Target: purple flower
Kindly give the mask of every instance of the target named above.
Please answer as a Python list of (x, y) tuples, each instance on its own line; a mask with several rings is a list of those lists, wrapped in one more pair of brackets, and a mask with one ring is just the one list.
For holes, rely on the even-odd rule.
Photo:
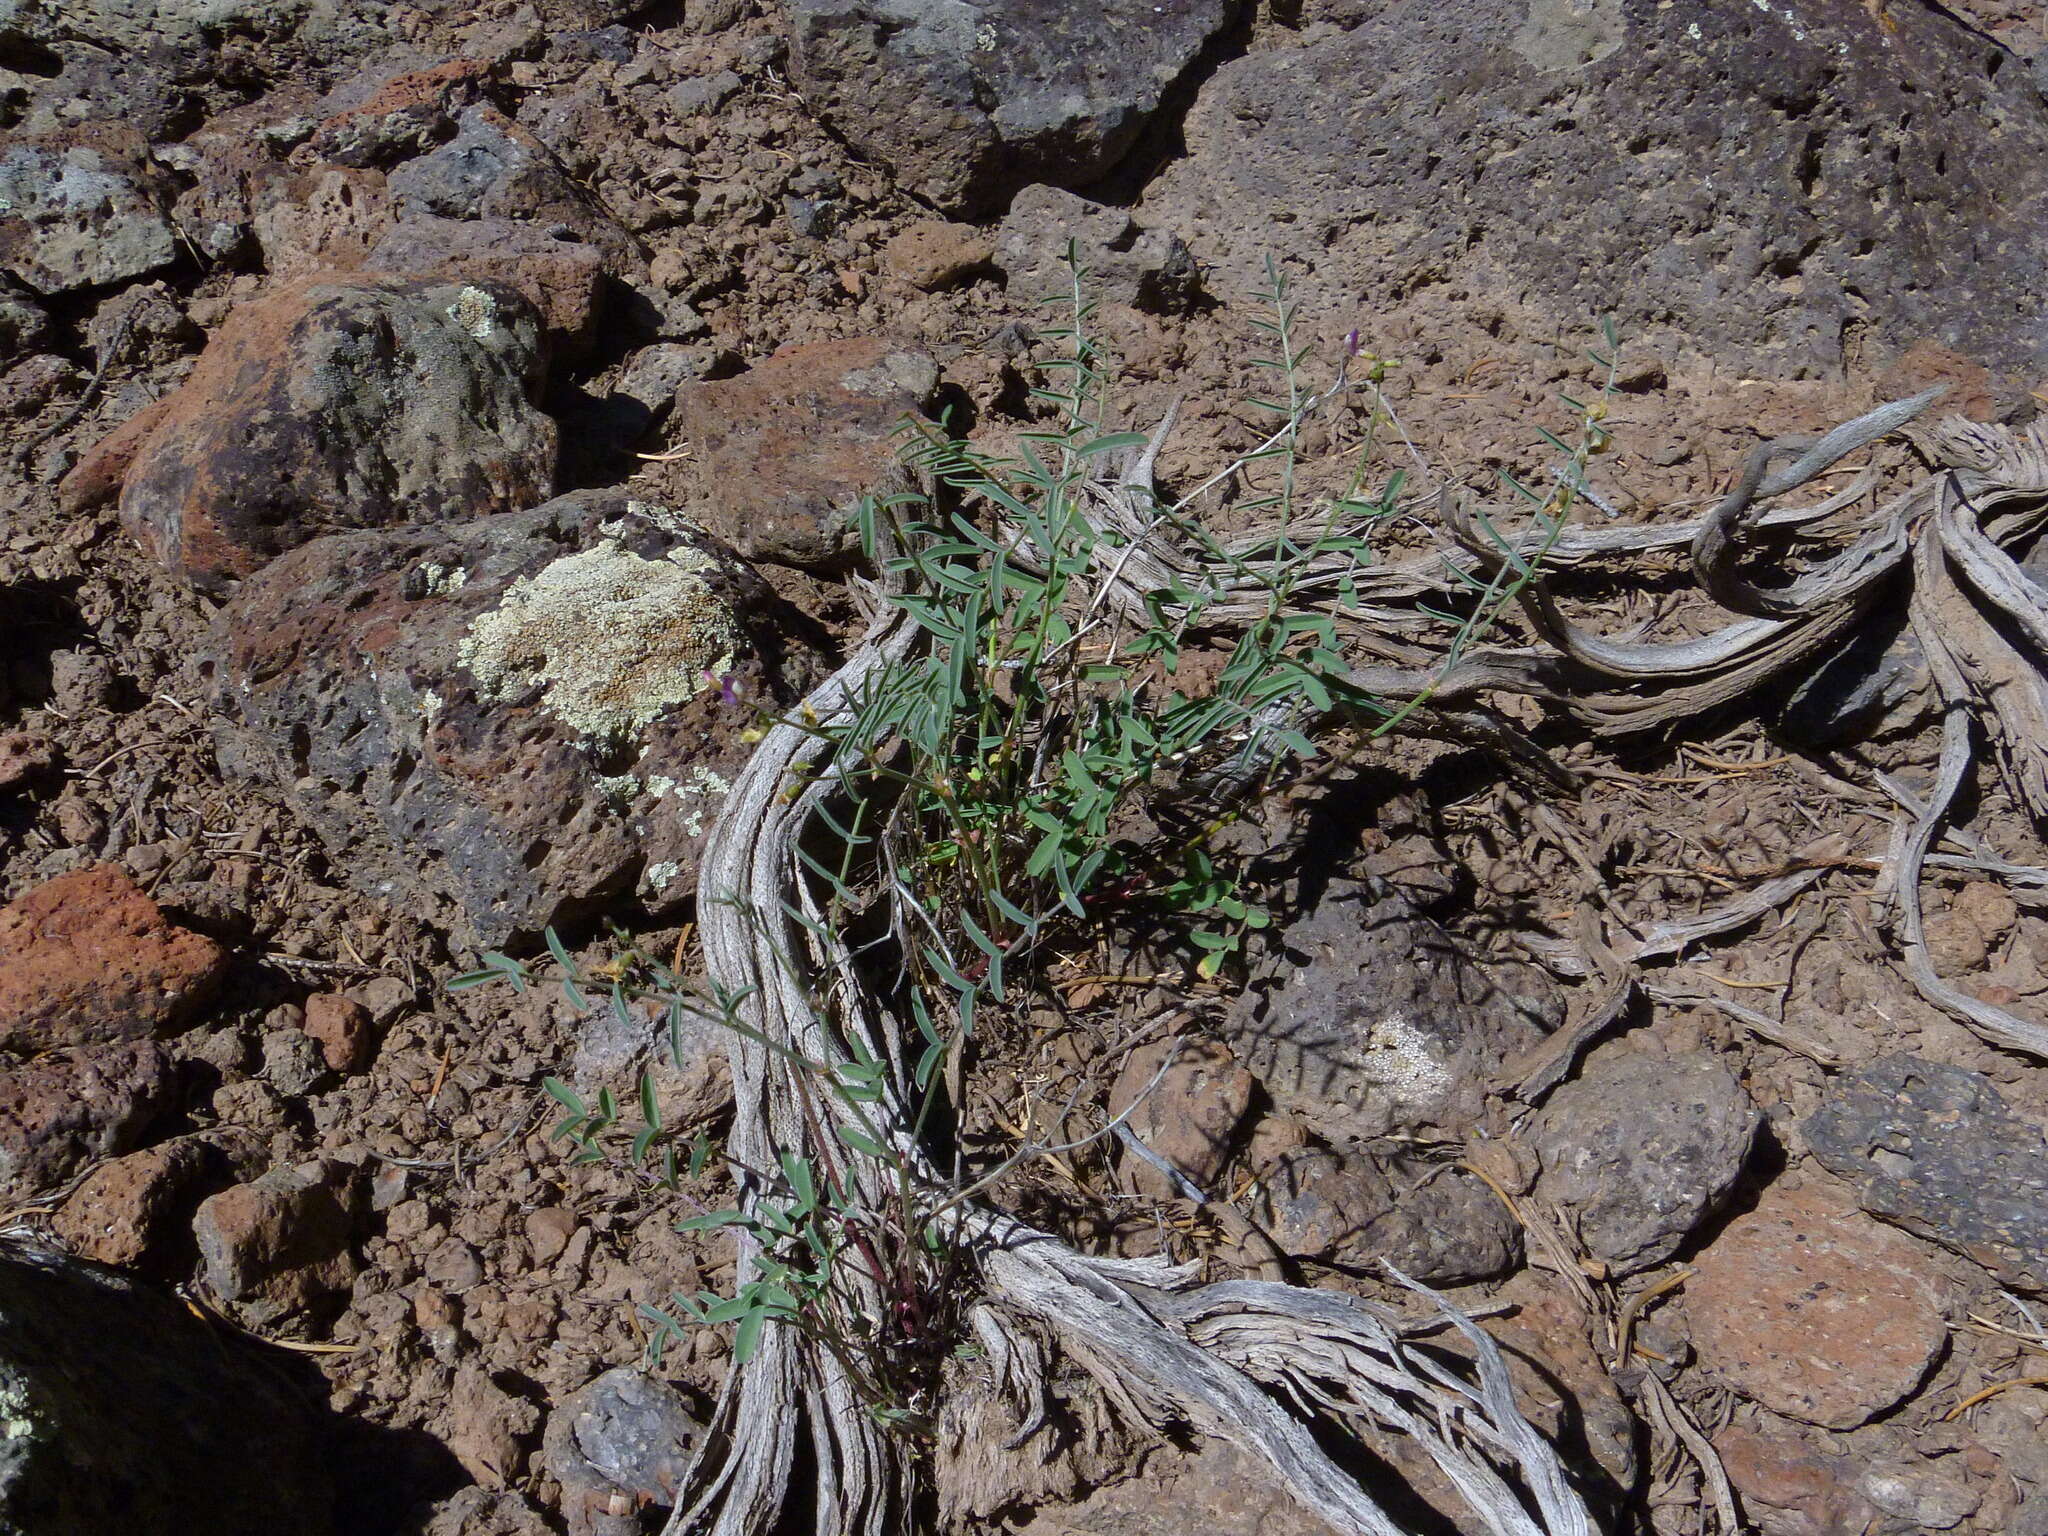
[(733, 673), (715, 674), (706, 669), (702, 675), (707, 686), (714, 688), (718, 691), (721, 702), (730, 705), (739, 705), (742, 701), (737, 677)]
[(1346, 357), (1356, 359), (1361, 353), (1361, 333), (1356, 327), (1347, 333), (1345, 340)]

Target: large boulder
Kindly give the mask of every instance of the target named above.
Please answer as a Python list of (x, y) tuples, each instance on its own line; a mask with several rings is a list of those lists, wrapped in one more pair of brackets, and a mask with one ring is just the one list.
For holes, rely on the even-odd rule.
[(541, 375), (542, 321), (532, 305), (512, 289), (493, 284), (331, 275), (294, 284), (237, 310), (213, 338), (183, 386), (117, 434), (131, 458), (120, 486), (122, 523), (173, 571), (203, 589), (219, 589), (310, 538), (329, 531), (514, 510), (544, 500), (552, 489), (557, 445), (555, 424), (531, 403)]
[(1204, 84), (1184, 126), (1188, 150), (1149, 186), (1135, 213), (1143, 223), (1186, 231), (1216, 293), (1261, 290), (1269, 253), (1299, 275), (1301, 334), (1338, 336), (1367, 316), (1427, 297), (1515, 311), (1591, 334), (1597, 316), (1725, 370), (1819, 379), (1929, 337), (2032, 383), (2048, 359), (2037, 307), (2048, 271), (2048, 104), (2021, 61), (1938, 5), (1873, 5), (1864, 0), (1701, 0), (1678, 6), (1656, 0), (1342, 0), (1299, 39), (1227, 62)]
[(865, 155), (887, 166), (908, 190), (948, 210), (980, 209), (1031, 180), (1079, 186), (1104, 176), (1131, 145), (1166, 94), (1232, 17), (1235, 0), (1106, 0), (1090, 6), (1047, 5), (1026, 0), (784, 0), (792, 31), (795, 76), (808, 101)]
[(6, 1435), (0, 1438), (0, 1531), (71, 1536), (133, 1536), (142, 1532), (257, 1536), (282, 1531), (321, 1536), (333, 1530), (333, 1491), (308, 1407), (247, 1341), (209, 1326), (184, 1306), (97, 1266), (11, 1241), (0, 1244), (0, 1401), (6, 1407)]
[(653, 909), (672, 908), (692, 891), (698, 857), (733, 775), (746, 761), (755, 701), (781, 693), (788, 675), (771, 592), (731, 551), (678, 511), (613, 492), (577, 492), (525, 513), (329, 536), (288, 554), (245, 582), (216, 620), (210, 656), (222, 724), (222, 757), (230, 768), (277, 784), (359, 886), (417, 909), (442, 911), (464, 940), (494, 945), (638, 892)]

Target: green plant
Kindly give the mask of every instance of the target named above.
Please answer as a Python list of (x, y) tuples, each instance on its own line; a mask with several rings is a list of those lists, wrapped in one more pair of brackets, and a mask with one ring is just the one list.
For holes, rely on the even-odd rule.
[[(871, 994), (886, 995), (917, 1030), (900, 1063), (880, 1058), (847, 1028), (826, 1055), (798, 1053), (751, 1024), (746, 990), (698, 999), (670, 969), (626, 946), (602, 976), (580, 967), (552, 932), (548, 940), (564, 989), (580, 1007), (602, 987), (614, 1008), (663, 1008), (673, 1029), (695, 1014), (761, 1047), (793, 1086), (811, 1154), (778, 1150), (753, 1164), (726, 1148), (736, 1201), (684, 1217), (686, 1228), (735, 1230), (751, 1243), (751, 1267), (733, 1296), (685, 1295), (648, 1314), (657, 1348), (689, 1324), (735, 1324), (735, 1359), (748, 1361), (771, 1325), (794, 1328), (832, 1354), (878, 1416), (902, 1425), (923, 1419), (929, 1366), (953, 1347), (948, 1218), (1036, 1147), (970, 1173), (954, 1140), (950, 1179), (930, 1173), (979, 1017), (1014, 1001), (1051, 936), (1091, 926), (1108, 908), (1141, 903), (1179, 921), (1195, 969), (1215, 977), (1266, 917), (1213, 837), (1285, 760), (1315, 755), (1302, 721), (1343, 711), (1391, 730), (1414, 706), (1389, 711), (1354, 685), (1342, 629), (1365, 618), (1358, 578), (1372, 563), (1374, 525), (1402, 510), (1402, 473), (1367, 493), (1388, 412), (1381, 387), (1391, 366), (1348, 343), (1331, 382), (1311, 390), (1291, 290), (1271, 267), (1265, 334), (1274, 432), (1176, 503), (1155, 493), (1150, 465), (1162, 435), (1107, 430), (1106, 382), (1081, 268), (1070, 254), (1069, 323), (1050, 331), (1042, 421), (1001, 454), (929, 425), (916, 429), (905, 450), (928, 489), (867, 502), (860, 521), (865, 553), (917, 633), (828, 720), (805, 707), (759, 721), (814, 737), (818, 750), (779, 788), (782, 801), (812, 804), (817, 834), (792, 843), (809, 888), (777, 913), (746, 912), (757, 934), (782, 921), (810, 932), (824, 953), (850, 933)], [(686, 1200), (712, 1149), (702, 1133), (686, 1144), (662, 1125), (650, 1081), (642, 1080), (636, 1129), (607, 1092), (592, 1103), (551, 1080), (579, 1159), (623, 1153), (656, 1186)], [(1453, 660), (1513, 602), (1556, 540), (1605, 428), (1582, 406), (1583, 431), (1558, 492), (1539, 500), (1536, 553), (1485, 525), (1504, 557), (1491, 581), (1459, 571), (1470, 601), (1445, 616)], [(1304, 420), (1356, 391), (1365, 397), (1365, 428), (1346, 487), (1334, 497), (1305, 497), (1299, 467)], [(1213, 534), (1192, 509), (1197, 496), (1233, 471), (1257, 483), (1240, 507), (1264, 528), (1230, 540)], [(1144, 813), (1168, 784), (1201, 807), (1192, 824), (1161, 833)], [(537, 979), (525, 964), (494, 954), (454, 986)], [(802, 966), (783, 963), (812, 1018), (835, 1015)], [(1204, 781), (1234, 786), (1223, 804), (1188, 795)], [(907, 1125), (881, 1112), (892, 1095), (909, 1104)]]

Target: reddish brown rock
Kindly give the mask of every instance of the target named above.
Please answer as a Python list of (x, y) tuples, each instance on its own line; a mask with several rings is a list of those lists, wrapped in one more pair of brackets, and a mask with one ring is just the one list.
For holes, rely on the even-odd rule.
[(47, 736), (40, 732), (14, 731), (0, 734), (0, 790), (11, 789), (27, 785), (48, 774), (61, 759), (61, 749)]
[(857, 549), (856, 513), (863, 494), (890, 486), (900, 475), (897, 434), (936, 388), (937, 368), (928, 355), (875, 337), (787, 346), (737, 378), (696, 382), (677, 393), (673, 426), (694, 450), (693, 469), (710, 528), (750, 558), (800, 565), (831, 565)]
[(881, 252), (884, 266), (894, 276), (928, 293), (954, 286), (991, 267), (996, 253), (991, 238), (971, 225), (932, 220), (914, 221), (890, 240)]
[(452, 1419), (448, 1445), (467, 1471), (484, 1487), (503, 1487), (516, 1481), (524, 1467), (526, 1452), (523, 1442), (540, 1426), (540, 1414), (536, 1406), (499, 1386), (488, 1373), (473, 1366), (465, 1366), (457, 1372), (450, 1408)]
[(119, 1267), (133, 1267), (166, 1244), (194, 1181), (207, 1167), (207, 1148), (190, 1139), (173, 1141), (109, 1161), (96, 1170), (75, 1191), (52, 1220), (53, 1228), (73, 1251), (95, 1261)]
[(328, 1066), (338, 1072), (355, 1074), (368, 1066), (375, 1049), (374, 1024), (371, 1014), (360, 1002), (343, 994), (315, 994), (306, 1000), (304, 1032), (317, 1043)]
[(539, 381), (540, 320), (528, 302), (510, 289), (372, 277), (329, 277), (289, 286), (234, 311), (135, 451), (120, 494), (123, 523), (167, 565), (198, 586), (217, 588), (323, 531), (508, 510), (545, 499), (555, 470), (556, 428), (528, 398)]
[(138, 1041), (49, 1053), (27, 1064), (0, 1071), (0, 1204), (11, 1205), (59, 1184), (95, 1160), (129, 1151), (166, 1108), (172, 1096), (175, 1069), (166, 1051), (153, 1041)]
[(290, 282), (357, 268), (396, 220), (383, 173), (375, 170), (323, 165), (302, 171), (282, 173), (266, 178), (254, 193), (251, 229), (262, 253), (264, 268), (275, 281)]
[[(1160, 1042), (1134, 1051), (1112, 1089), (1108, 1110), (1116, 1116), (1137, 1103), (1123, 1123), (1147, 1147), (1207, 1193), (1230, 1158), (1255, 1086), (1254, 1078), (1221, 1045), (1211, 1041)], [(1161, 1199), (1182, 1198), (1173, 1180), (1145, 1160), (1126, 1151), (1121, 1167), (1126, 1184), (1137, 1192)]]
[(207, 1286), (217, 1299), (238, 1306), (251, 1321), (264, 1322), (304, 1310), (345, 1288), (357, 1272), (350, 1246), (350, 1216), (334, 1186), (339, 1174), (319, 1163), (273, 1169), (257, 1179), (216, 1194), (201, 1204), (193, 1223)]
[(1685, 1293), (1685, 1309), (1702, 1366), (1711, 1374), (1775, 1413), (1833, 1429), (1852, 1429), (1911, 1395), (1943, 1352), (1948, 1335), (1937, 1295), (1938, 1276), (1914, 1244), (1820, 1189), (1770, 1190), (1754, 1210), (1736, 1218), (1698, 1259)]
[(209, 938), (172, 926), (120, 866), (108, 864), (81, 870), (33, 888), (0, 911), (0, 1049), (29, 1054), (60, 1046), (138, 1039), (170, 1032), (206, 999), (225, 967), (227, 952)]
[(1730, 1482), (1742, 1500), (1743, 1514), (1766, 1536), (1839, 1536), (1868, 1529), (1877, 1512), (1856, 1490), (1855, 1466), (1849, 1460), (1809, 1445), (1794, 1427), (1763, 1419), (1756, 1424), (1731, 1423), (1712, 1442)]
[(502, 284), (518, 291), (539, 309), (554, 345), (566, 356), (579, 356), (590, 349), (603, 291), (605, 254), (598, 246), (532, 223), (506, 219), (462, 220), (425, 215), (405, 219), (381, 238), (364, 263), (367, 270), (406, 276)]

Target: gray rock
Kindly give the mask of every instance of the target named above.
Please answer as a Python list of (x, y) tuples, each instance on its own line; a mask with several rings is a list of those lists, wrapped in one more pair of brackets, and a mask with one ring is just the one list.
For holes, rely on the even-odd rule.
[(1087, 269), (1086, 294), (1090, 299), (1168, 313), (1184, 312), (1199, 294), (1199, 276), (1192, 256), (1179, 237), (1141, 229), (1125, 210), (1092, 202), (1051, 186), (1033, 185), (1019, 192), (997, 233), (997, 261), (1006, 274), (1008, 291), (1029, 300), (1062, 296), (1071, 291), (1072, 281), (1065, 257), (1069, 239), (1075, 243), (1078, 260)]
[(1591, 1253), (1624, 1275), (1659, 1262), (1675, 1251), (1736, 1183), (1755, 1141), (1762, 1115), (1730, 1071), (1711, 1056), (1620, 1051), (1611, 1047), (1594, 1052), (1581, 1075), (1556, 1089), (1537, 1114), (1530, 1138), (1544, 1165), (1537, 1193), (1575, 1213), (1580, 1236)]
[(1457, 1133), (1475, 1121), (1491, 1078), (1506, 1058), (1532, 1045), (1556, 1025), (1555, 997), (1532, 970), (1500, 968), (1497, 979), (1390, 886), (1374, 882), (1334, 885), (1309, 915), (1270, 931), (1253, 960), (1249, 985), (1233, 1005), (1220, 1033), (1282, 1105), (1331, 1142), (1359, 1141), (1434, 1125)]
[(1457, 1168), (1410, 1158), (1379, 1158), (1365, 1153), (1307, 1149), (1286, 1153), (1261, 1172), (1260, 1214), (1268, 1232), (1286, 1253), (1363, 1268), (1385, 1259), (1424, 1284), (1456, 1285), (1500, 1275), (1521, 1261), (1521, 1236), (1518, 1224), (1484, 1182)]
[(257, 1536), (285, 1530), (317, 1536), (332, 1532), (334, 1497), (308, 1410), (239, 1337), (207, 1326), (181, 1305), (101, 1267), (21, 1244), (0, 1242), (0, 1398), (7, 1406), (7, 1436), (0, 1444), (0, 1530), (68, 1536), (134, 1536), (146, 1532)]
[(667, 417), (681, 388), (709, 377), (721, 359), (717, 347), (664, 341), (636, 352), (624, 369), (612, 392), (645, 407), (650, 426)]
[(1848, 641), (1792, 689), (1779, 711), (1775, 729), (1790, 742), (1821, 750), (1890, 730), (1915, 728), (1937, 705), (1924, 651), (1900, 610), (1892, 624), (1875, 620), (1859, 625)]
[(540, 1511), (521, 1494), (512, 1490), (474, 1486), (463, 1489), (435, 1507), (422, 1536), (551, 1536), (552, 1528)]
[(1108, 0), (1093, 6), (1063, 7), (1004, 0), (788, 0), (795, 79), (810, 103), (863, 154), (886, 165), (907, 189), (949, 211), (985, 207), (1031, 180), (1083, 185), (1107, 173), (1130, 146), (1169, 90), (1235, 13), (1234, 0)]
[(722, 70), (710, 75), (695, 77), (676, 82), (664, 96), (664, 103), (672, 114), (680, 118), (718, 112), (744, 85), (739, 76), (731, 70)]
[(304, 1097), (329, 1080), (329, 1069), (318, 1044), (301, 1029), (281, 1029), (265, 1034), (262, 1045), (262, 1077), (287, 1098)]
[(2048, 1144), (2038, 1127), (2014, 1114), (1992, 1082), (1980, 1074), (1905, 1053), (1889, 1055), (1836, 1079), (1820, 1109), (1803, 1124), (1808, 1145), (1822, 1165), (1855, 1186), (1859, 1203), (1868, 1212), (1961, 1253), (2015, 1288), (2048, 1292)]
[[(1336, 338), (1357, 322), (1362, 294), (1393, 302), (1425, 285), (1450, 295), (1504, 295), (1580, 335), (1611, 312), (1626, 336), (1672, 361), (1793, 377), (1836, 378), (1862, 356), (1929, 338), (2032, 381), (2048, 360), (2048, 333), (2030, 318), (2048, 274), (2048, 106), (2004, 50), (1941, 6), (1892, 7), (1878, 26), (1866, 5), (1661, 5), (1642, 0), (1397, 0), (1342, 7), (1343, 28), (1309, 29), (1223, 64), (1202, 87), (1184, 125), (1187, 149), (1146, 188), (1136, 216), (1187, 233), (1215, 291), (1235, 295), (1263, 289), (1269, 254), (1297, 272), (1302, 332)], [(1954, 231), (1968, 229), (1973, 261), (1956, 266)]]
[(803, 687), (814, 675), (804, 654), (785, 656), (766, 584), (684, 514), (615, 492), (581, 492), (523, 513), (326, 537), (291, 553), (246, 581), (218, 617), (208, 648), (222, 718), (222, 761), (282, 789), (355, 884), (420, 911), (442, 911), (464, 941), (492, 945), (640, 897), (651, 910), (672, 910), (693, 892), (697, 860), (731, 779), (747, 758), (753, 699)]
[(20, 138), (0, 149), (0, 267), (40, 294), (60, 294), (79, 289), (129, 281), (169, 264), (176, 255), (175, 234), (165, 211), (167, 197), (147, 163), (146, 143), (133, 129), (115, 125), (98, 125), (40, 139)]
[(562, 1514), (570, 1536), (635, 1536), (642, 1528), (638, 1512), (642, 1507), (670, 1507), (703, 1428), (673, 1387), (641, 1371), (621, 1367), (606, 1372), (567, 1399), (551, 1413), (544, 1435), (542, 1455), (548, 1472), (563, 1486)]
[(75, 39), (121, 53), (143, 55), (161, 49), (188, 56), (208, 51), (230, 37), (253, 38), (298, 56), (328, 63), (384, 41), (385, 0), (188, 0), (0, 0), (0, 39), (15, 36), (47, 47)]

